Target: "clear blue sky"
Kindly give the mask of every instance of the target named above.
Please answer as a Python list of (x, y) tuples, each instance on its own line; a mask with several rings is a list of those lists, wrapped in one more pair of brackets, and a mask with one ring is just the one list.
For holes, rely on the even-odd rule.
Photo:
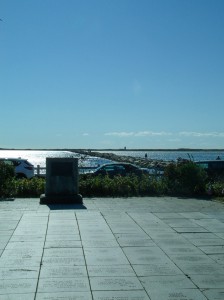
[(224, 148), (224, 0), (218, 0), (41, 0), (37, 1), (23, 0), (0, 0), (0, 77), (0, 147), (31, 148), (121, 148), (125, 147), (130, 148)]

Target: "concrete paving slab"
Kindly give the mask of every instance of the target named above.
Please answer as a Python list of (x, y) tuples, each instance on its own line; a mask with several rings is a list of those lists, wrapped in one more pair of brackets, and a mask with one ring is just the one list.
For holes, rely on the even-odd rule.
[(182, 236), (187, 239), (191, 240), (192, 239), (212, 239), (217, 238), (217, 235), (214, 233), (202, 232), (204, 233), (183, 233)]
[(37, 281), (32, 279), (20, 279), (16, 278), (18, 279), (2, 280), (0, 282), (0, 295), (9, 294), (18, 294), (35, 293), (36, 289)]
[(47, 234), (46, 238), (46, 242), (58, 240), (58, 241), (61, 240), (66, 241), (64, 240), (71, 241), (79, 241), (80, 239), (80, 235), (78, 234)]
[(160, 219), (175, 219), (180, 218), (178, 219), (183, 219), (183, 216), (179, 213), (156, 213), (158, 212), (154, 213), (154, 215), (158, 217)]
[(179, 233), (201, 233), (208, 232), (208, 230), (202, 227), (196, 226), (194, 227), (173, 227), (174, 230)]
[[(66, 219), (55, 220), (49, 219), (48, 226), (48, 230), (51, 229), (56, 229), (60, 230), (62, 228), (67, 228), (68, 230), (71, 229), (78, 229), (78, 225), (76, 220), (70, 219), (66, 220)], [(75, 219), (75, 216), (74, 217)]]
[(102, 241), (109, 240), (115, 240), (115, 236), (111, 233), (101, 233), (103, 234), (95, 233), (85, 232), (81, 232), (82, 238), (82, 240), (88, 240), (86, 239), (93, 240), (98, 240)]
[(44, 234), (34, 235), (29, 235), (26, 234), (22, 235), (14, 235), (11, 237), (10, 242), (30, 242), (35, 241), (44, 242), (45, 238), (45, 235)]
[(223, 246), (219, 246), (215, 245), (217, 246), (200, 246), (199, 249), (205, 253), (208, 254), (224, 254), (224, 244)]
[(166, 238), (160, 239), (154, 239), (154, 242), (162, 248), (165, 247), (187, 247), (193, 244), (191, 244), (191, 243), (180, 235), (178, 235), (174, 238), (170, 238), (164, 239)]
[(180, 237), (180, 234), (178, 233), (172, 228), (166, 225), (168, 227), (154, 227), (148, 226), (150, 227), (142, 226), (142, 228), (144, 231), (150, 238), (155, 239), (160, 239), (158, 238), (165, 239), (169, 239), (176, 238)]
[(210, 257), (210, 258), (219, 264), (220, 264), (224, 265), (224, 254), (212, 254), (208, 256)]
[(148, 296), (145, 291), (139, 290), (140, 291), (135, 291), (131, 290), (133, 291), (112, 291), (114, 292), (108, 291), (93, 291), (93, 300), (150, 300)]
[(22, 249), (26, 248), (31, 249), (41, 249), (43, 252), (44, 242), (45, 241), (40, 242), (32, 241), (30, 242), (8, 242), (6, 247), (5, 250), (13, 250), (17, 251), (17, 249)]
[[(137, 221), (137, 220), (142, 222), (149, 221), (149, 222), (152, 221), (159, 220), (159, 219), (156, 215), (156, 213), (149, 212), (151, 211), (149, 209), (141, 212), (134, 211), (136, 212), (127, 212), (127, 216), (131, 217), (133, 220)], [(123, 214), (124, 216), (124, 211)]]
[(87, 273), (86, 266), (68, 266), (70, 265), (64, 266), (63, 265), (57, 266), (49, 266), (43, 265), (41, 269), (40, 276), (40, 278), (64, 278), (83, 277), (87, 277)]
[(224, 225), (223, 221), (222, 221), (215, 219), (203, 219), (201, 220), (195, 220), (195, 224), (196, 223), (201, 226), (202, 226), (208, 230), (214, 232), (218, 232), (223, 233), (224, 229)]
[(90, 292), (66, 292), (48, 293), (44, 293), (38, 292), (35, 299), (38, 300), (69, 300), (92, 300), (92, 296)]
[(5, 212), (2, 212), (1, 210), (0, 214), (0, 218), (3, 222), (3, 220), (5, 221), (7, 220), (14, 221), (12, 220), (19, 221), (23, 215), (23, 211), (22, 213), (14, 212), (9, 211), (12, 209), (12, 205), (9, 210)]
[(57, 258), (55, 257), (60, 257), (75, 258), (83, 255), (83, 251), (82, 248), (75, 247), (77, 248), (48, 248), (44, 249), (44, 258), (48, 257)]
[(42, 261), (42, 265), (48, 267), (46, 266), (50, 266), (51, 267), (60, 265), (61, 266), (68, 266), (66, 265), (72, 266), (76, 266), (85, 265), (85, 260), (83, 255), (78, 255), (80, 256), (72, 257), (43, 257)]
[(108, 227), (106, 228), (102, 228), (97, 230), (96, 228), (89, 228), (84, 229), (80, 228), (80, 232), (83, 237), (91, 237), (91, 236), (93, 237), (99, 235), (109, 235), (113, 236), (113, 234), (109, 228)]
[(143, 230), (136, 224), (132, 221), (131, 223), (131, 221), (127, 223), (123, 222), (120, 221), (120, 222), (113, 223), (109, 223), (110, 228), (112, 232), (117, 234), (122, 233), (133, 233), (137, 234)]
[(215, 234), (216, 236), (221, 238), (224, 239), (224, 232), (215, 232)]
[(158, 230), (156, 231), (162, 230), (167, 232), (170, 231), (168, 232), (173, 232), (173, 230), (169, 227), (162, 221), (158, 219), (159, 220), (151, 221), (149, 219), (148, 223), (147, 221), (138, 220), (134, 220), (138, 226), (140, 226), (145, 231), (146, 229), (150, 231), (150, 229), (153, 230)]
[(130, 277), (124, 276), (126, 277), (90, 277), (91, 290), (96, 291), (102, 290), (103, 291), (107, 290), (112, 291), (117, 291), (126, 290), (124, 291), (131, 290), (143, 290), (143, 288), (140, 282), (137, 277)]
[(51, 219), (53, 218), (49, 217), (48, 225), (48, 229), (51, 228), (56, 228), (60, 229), (61, 227), (65, 227), (78, 228), (78, 225), (74, 214), (74, 218), (72, 219), (55, 219), (57, 218)]
[(89, 223), (84, 225), (79, 224), (79, 229), (81, 233), (98, 234), (112, 234), (112, 233), (108, 225), (104, 223), (100, 224), (96, 224), (94, 221), (93, 223)]
[(151, 231), (147, 230), (146, 231), (150, 237), (151, 238), (154, 240), (157, 239), (175, 239), (179, 237), (181, 235), (173, 230), (171, 231), (173, 232), (161, 231), (163, 230), (155, 231), (151, 229), (149, 230)]
[(114, 234), (114, 235), (118, 241), (121, 238), (126, 238), (124, 237), (133, 238), (131, 237), (135, 238), (144, 239), (148, 239), (152, 240), (151, 239), (147, 233), (143, 231), (141, 231), (141, 232), (137, 234), (135, 233), (124, 233)]
[(184, 273), (172, 262), (173, 261), (167, 260), (163, 262), (153, 262), (153, 261), (148, 264), (144, 265), (137, 265), (133, 264), (132, 266), (138, 276), (144, 276), (163, 275), (180, 275)]
[(149, 295), (151, 300), (207, 300), (207, 299), (203, 294), (202, 292), (196, 289), (172, 289), (168, 290), (153, 290), (148, 291)]
[(74, 213), (75, 209), (72, 210), (66, 209), (65, 208), (63, 205), (61, 210), (51, 210), (50, 208), (51, 213), (49, 214), (48, 212), (48, 222), (51, 223), (57, 223), (61, 222), (63, 225), (63, 223), (70, 224), (77, 224), (75, 212)]
[(77, 226), (77, 222), (75, 213), (73, 211), (72, 215), (65, 215), (64, 213), (63, 218), (61, 215), (57, 214), (56, 213), (52, 211), (49, 215), (48, 218), (48, 226), (72, 226), (76, 227)]
[(211, 288), (219, 288), (219, 289), (224, 287), (224, 274), (216, 274), (215, 276), (212, 274), (205, 275), (205, 274), (203, 275), (191, 275), (191, 277), (190, 277), (193, 283), (195, 283), (200, 289)]
[(179, 264), (178, 268), (179, 267), (185, 274), (189, 275), (193, 274), (197, 275), (212, 274), (215, 276), (217, 276), (214, 274), (224, 274), (224, 266), (220, 265), (219, 264), (214, 262), (208, 263), (197, 263), (193, 262), (195, 263)]
[(170, 259), (177, 265), (179, 266), (181, 265), (185, 265), (191, 263), (199, 263), (203, 264), (208, 263), (208, 264), (212, 263), (212, 258), (209, 257), (209, 256), (202, 254), (202, 255), (182, 254), (169, 254)]
[(116, 265), (129, 264), (129, 263), (126, 257), (120, 248), (115, 247), (113, 248), (84, 248), (85, 257), (87, 264), (88, 265)]
[(119, 247), (119, 246), (118, 242), (114, 239), (108, 240), (101, 240), (103, 239), (99, 240), (85, 239), (83, 241), (82, 239), (82, 244), (84, 248), (97, 248), (101, 247), (104, 248)]
[(161, 246), (161, 248), (165, 253), (169, 255), (180, 254), (184, 254), (201, 255), (203, 254), (202, 250), (201, 250), (196, 247), (192, 245), (188, 245), (186, 246)]
[[(41, 258), (38, 257), (22, 258), (4, 256), (4, 258), (3, 255), (0, 258), (0, 268), (7, 267), (23, 268), (27, 269), (26, 268), (38, 266), (39, 267), (41, 262)], [(3, 253), (4, 255), (4, 252)]]
[[(8, 267), (0, 268), (0, 280), (9, 279), (32, 279), (32, 278), (37, 280), (39, 275), (39, 271), (40, 267), (38, 266), (36, 266), (24, 268), (20, 267)], [(0, 297), (1, 299), (1, 295)]]
[(60, 235), (67, 234), (74, 234), (78, 235), (79, 233), (79, 232), (78, 228), (67, 227), (63, 226), (64, 227), (56, 228), (58, 227), (54, 228), (48, 228), (47, 233), (48, 234), (62, 234)]
[(165, 254), (159, 247), (155, 246), (153, 247), (124, 247), (123, 250), (124, 252), (131, 264), (150, 264), (153, 260), (156, 261), (164, 261), (168, 260), (168, 258)]
[(203, 294), (207, 297), (208, 300), (223, 300), (224, 298), (224, 289), (205, 289), (207, 290), (203, 290)]
[(124, 222), (128, 222), (133, 219), (132, 218), (131, 214), (127, 214), (126, 212), (122, 211), (111, 211), (113, 212), (107, 211), (103, 211), (102, 214), (103, 218), (106, 219), (108, 224), (112, 223), (111, 222), (115, 223), (113, 222), (117, 222), (119, 223), (122, 219)]
[(5, 222), (1, 221), (0, 224), (1, 231), (10, 231), (15, 230), (16, 226), (17, 228), (18, 221), (11, 221), (7, 220), (7, 221), (8, 222), (4, 221)]
[(200, 226), (189, 219), (180, 218), (174, 219), (168, 218), (170, 219), (163, 219), (163, 222), (170, 226), (171, 227), (185, 227), (189, 228), (193, 227), (192, 228), (198, 227)]
[(121, 247), (125, 247), (129, 246), (140, 247), (144, 246), (147, 247), (152, 246), (156, 246), (155, 242), (150, 238), (148, 236), (147, 240), (146, 238), (142, 238), (137, 236), (133, 236), (125, 235), (127, 236), (119, 237), (118, 237), (117, 241)]
[(82, 277), (66, 278), (62, 277), (64, 278), (40, 278), (37, 292), (39, 293), (64, 292), (77, 292), (90, 291), (90, 289), (88, 277)]
[(34, 300), (35, 298), (35, 294), (33, 293), (28, 293), (26, 294), (10, 294), (0, 295), (0, 299), (3, 300)]
[(49, 241), (46, 241), (44, 247), (45, 249), (50, 248), (71, 248), (82, 247), (82, 245), (81, 241), (77, 240), (53, 240)]
[(194, 245), (199, 247), (202, 246), (224, 246), (224, 239), (218, 238), (219, 237), (212, 239), (191, 239), (190, 242)]
[(0, 242), (8, 242), (10, 240), (12, 233), (4, 232), (0, 234)]
[(14, 249), (4, 250), (4, 252), (1, 257), (2, 258), (7, 258), (12, 257), (23, 259), (35, 257), (41, 258), (43, 251), (43, 249), (39, 247), (37, 248), (29, 248), (24, 245), (24, 247), (22, 248)]
[(210, 219), (194, 219), (195, 224), (197, 224), (206, 228), (217, 226), (223, 225), (221, 224), (223, 223), (218, 220), (213, 218), (208, 218)]
[(1, 241), (0, 239), (0, 250), (4, 250), (8, 242), (5, 240), (6, 241)]
[(191, 212), (179, 213), (179, 215), (185, 218), (194, 219), (194, 220), (199, 219), (208, 219), (212, 217), (208, 215), (197, 211), (195, 212)]
[(13, 234), (14, 236), (18, 235), (19, 236), (36, 236), (45, 235), (46, 231), (46, 228), (40, 229), (42, 228), (17, 228)]
[(124, 277), (135, 276), (135, 274), (132, 267), (129, 265), (91, 265), (87, 266), (88, 269), (88, 273), (90, 277), (113, 277), (113, 276), (117, 277), (122, 276)]
[(224, 224), (220, 225), (212, 226), (207, 227), (208, 230), (215, 233), (215, 234), (219, 233), (223, 234), (224, 230)]
[(164, 291), (169, 290), (171, 286), (173, 290), (178, 289), (194, 289), (197, 287), (192, 283), (193, 282), (184, 275), (172, 275), (167, 276), (157, 276), (141, 277), (139, 278), (143, 286), (146, 290), (147, 292), (150, 291)]
[[(0, 281), (4, 283), (0, 291), (0, 299), (24, 299), (35, 300), (39, 299), (119, 300), (186, 300), (223, 299), (223, 285), (224, 255), (223, 251), (224, 241), (224, 235), (222, 231), (224, 222), (224, 205), (220, 203), (195, 199), (183, 199), (168, 197), (147, 197), (143, 198), (104, 198), (84, 199), (86, 210), (77, 210), (71, 206), (51, 206), (39, 205), (39, 199), (17, 199), (8, 203), (0, 203), (0, 224), (9, 223), (8, 230), (0, 230)], [(218, 278), (216, 286), (211, 280)], [(35, 295), (37, 284), (39, 289)]]

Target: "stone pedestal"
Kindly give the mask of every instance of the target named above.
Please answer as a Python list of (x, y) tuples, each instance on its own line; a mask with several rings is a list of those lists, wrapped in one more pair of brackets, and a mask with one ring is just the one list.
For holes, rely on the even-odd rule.
[(82, 196), (78, 194), (78, 158), (46, 158), (46, 183), (45, 194), (40, 196), (40, 204), (82, 204)]

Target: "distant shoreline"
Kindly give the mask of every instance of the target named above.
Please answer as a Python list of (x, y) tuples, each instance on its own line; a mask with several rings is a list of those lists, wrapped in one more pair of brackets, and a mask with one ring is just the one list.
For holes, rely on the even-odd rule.
[(144, 152), (149, 151), (156, 151), (160, 152), (164, 151), (171, 152), (173, 151), (178, 152), (190, 152), (188, 151), (195, 152), (204, 152), (208, 151), (208, 152), (212, 151), (219, 152), (224, 152), (224, 149), (205, 149), (197, 148), (199, 149), (191, 148), (187, 148), (167, 149), (159, 149), (147, 148), (143, 148), (135, 149), (137, 148), (132, 149), (126, 148), (128, 149), (121, 148), (123, 149), (115, 148), (117, 149), (109, 148), (102, 149), (100, 148), (76, 148), (78, 149), (70, 148), (0, 148), (0, 152), (2, 150), (7, 151), (5, 150), (16, 151), (63, 151), (78, 152), (87, 151), (91, 152), (92, 151), (112, 151), (127, 152), (131, 151), (136, 152), (140, 151)]

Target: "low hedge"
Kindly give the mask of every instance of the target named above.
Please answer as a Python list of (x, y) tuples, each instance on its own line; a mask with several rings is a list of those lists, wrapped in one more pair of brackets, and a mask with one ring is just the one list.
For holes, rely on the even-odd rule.
[(13, 196), (14, 192), (12, 189), (11, 184), (12, 180), (13, 180), (15, 175), (14, 172), (14, 167), (5, 163), (0, 161), (0, 197), (6, 196), (11, 197), (9, 196)]
[(208, 176), (205, 170), (200, 167), (193, 162), (184, 162), (177, 164), (171, 164), (166, 167), (164, 175), (164, 180), (166, 184), (167, 188), (167, 193), (173, 195), (181, 195), (188, 196), (197, 195), (201, 195), (205, 194), (206, 190), (206, 184), (208, 180)]
[(146, 175), (140, 176), (142, 177), (132, 175), (134, 176), (116, 176), (112, 178), (108, 176), (85, 177), (81, 177), (79, 184), (79, 191), (84, 197), (105, 196), (119, 197), (138, 196), (149, 196), (158, 195), (163, 193), (163, 185), (161, 180)]
[[(158, 177), (144, 175), (140, 176), (115, 176), (113, 179), (108, 176), (80, 176), (79, 181), (79, 192), (84, 197), (119, 197), (142, 196), (158, 196), (162, 195), (177, 196), (204, 196), (208, 195), (218, 197), (223, 197), (224, 193), (224, 180), (221, 179), (214, 182), (209, 179), (206, 172), (198, 166), (192, 162), (176, 164), (171, 164), (165, 169), (164, 176)], [(14, 176), (14, 169), (0, 162), (0, 197), (38, 197), (45, 192), (45, 179), (35, 177), (31, 179), (16, 179)]]

